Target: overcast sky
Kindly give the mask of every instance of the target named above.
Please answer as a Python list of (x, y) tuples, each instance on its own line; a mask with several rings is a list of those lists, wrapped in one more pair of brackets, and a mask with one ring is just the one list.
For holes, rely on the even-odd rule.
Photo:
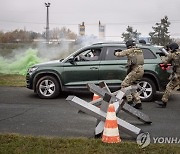
[(50, 2), (49, 15), (50, 29), (57, 27), (61, 28), (61, 27), (65, 26), (73, 31), (73, 32), (78, 33), (78, 25), (85, 21), (86, 30), (86, 34), (89, 35), (91, 34), (98, 35), (98, 23), (100, 19), (101, 23), (106, 25), (106, 33), (105, 35), (110, 37), (115, 38), (125, 32), (128, 25), (132, 27), (139, 32), (144, 36), (148, 36), (148, 33), (152, 31), (152, 26), (154, 26), (156, 22), (160, 22), (160, 19), (164, 18), (165, 15), (167, 15), (171, 24), (169, 29), (170, 33), (173, 37), (180, 37), (180, 0), (51, 0), (47, 1), (43, 0), (0, 0), (0, 30), (7, 31), (18, 29), (24, 29), (39, 32), (45, 31), (46, 23), (46, 11), (45, 2)]

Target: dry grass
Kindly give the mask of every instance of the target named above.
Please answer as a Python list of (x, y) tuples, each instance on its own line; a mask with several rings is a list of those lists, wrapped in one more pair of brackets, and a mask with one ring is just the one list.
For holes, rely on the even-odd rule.
[(5, 74), (0, 74), (0, 86), (18, 86), (22, 87), (26, 86), (26, 81), (25, 76), (21, 75), (17, 75)]
[(124, 141), (120, 143), (112, 144), (103, 143), (100, 139), (86, 138), (54, 138), (40, 137), (24, 136), (13, 134), (6, 134), (2, 135), (1, 133), (0, 138), (0, 153), (5, 154), (22, 154), (20, 153), (27, 154), (25, 153), (32, 154), (41, 154), (39, 153), (48, 154), (85, 154), (118, 154), (122, 153), (127, 154), (147, 154), (145, 153), (152, 154), (160, 154), (158, 153), (165, 154), (179, 154), (180, 152), (180, 148), (179, 144), (151, 144), (147, 147), (143, 149), (138, 146), (135, 142), (124, 142)]

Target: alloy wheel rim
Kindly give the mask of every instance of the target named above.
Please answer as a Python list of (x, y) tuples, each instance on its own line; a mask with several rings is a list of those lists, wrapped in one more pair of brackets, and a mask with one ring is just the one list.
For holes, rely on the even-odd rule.
[(52, 95), (55, 91), (55, 86), (54, 82), (51, 82), (53, 81), (46, 79), (48, 80), (44, 80), (40, 83), (39, 90), (42, 95), (47, 97)]
[(151, 96), (152, 92), (152, 87), (149, 83), (145, 81), (142, 81), (138, 83), (139, 86), (138, 91), (141, 99), (145, 99)]

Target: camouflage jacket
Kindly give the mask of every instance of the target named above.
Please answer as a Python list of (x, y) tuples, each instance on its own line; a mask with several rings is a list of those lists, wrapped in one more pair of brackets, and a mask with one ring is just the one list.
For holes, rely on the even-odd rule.
[[(173, 64), (173, 62), (176, 58), (177, 60), (177, 56), (180, 56), (180, 50), (177, 51), (172, 53), (170, 52), (167, 56), (162, 58), (162, 62), (165, 64), (169, 64), (167, 63)], [(176, 70), (180, 70), (180, 66), (179, 66), (176, 68), (175, 69), (173, 65), (173, 69), (174, 73), (176, 73), (180, 74), (179, 73), (179, 71), (177, 72), (178, 71)]]
[[(143, 52), (140, 48), (134, 47), (129, 49), (128, 49), (118, 52), (115, 53), (116, 56), (119, 57), (127, 56), (128, 60), (128, 65), (130, 66), (135, 64), (132, 63), (133, 59), (138, 52), (141, 56), (142, 54), (141, 61), (143, 61), (144, 64), (144, 61)], [(141, 65), (143, 65), (142, 63)]]
[(178, 52), (172, 52), (174, 53), (169, 52), (169, 54), (165, 57), (162, 58), (162, 62), (165, 64), (172, 63), (172, 62), (175, 58), (177, 55), (178, 54), (179, 55), (180, 54), (180, 50), (176, 51)]

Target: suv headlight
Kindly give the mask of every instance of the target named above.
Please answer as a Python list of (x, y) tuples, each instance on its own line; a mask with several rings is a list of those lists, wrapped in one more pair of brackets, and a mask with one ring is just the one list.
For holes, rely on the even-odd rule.
[(32, 67), (28, 69), (28, 73), (31, 75), (35, 70), (37, 70), (38, 67)]

